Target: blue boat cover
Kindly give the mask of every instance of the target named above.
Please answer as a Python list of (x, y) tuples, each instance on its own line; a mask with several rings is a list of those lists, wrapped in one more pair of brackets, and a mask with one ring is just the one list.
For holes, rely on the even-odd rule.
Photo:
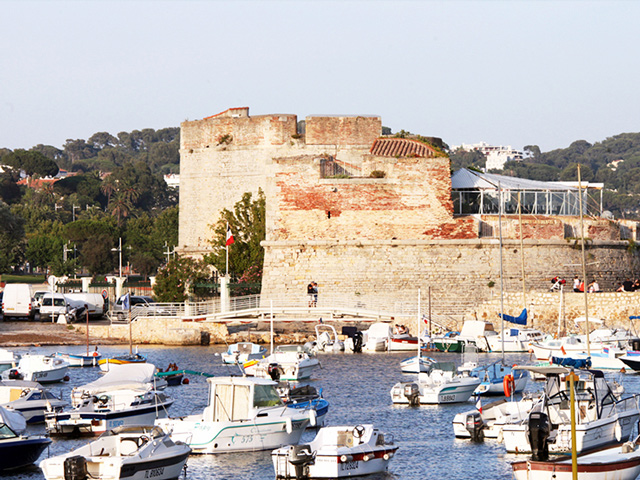
[(526, 325), (527, 321), (527, 309), (525, 308), (518, 317), (516, 317), (504, 314), (499, 314), (500, 317), (509, 322), (521, 325)]
[(581, 368), (590, 368), (592, 364), (589, 356), (585, 359), (577, 359), (569, 357), (551, 357), (551, 363), (555, 365), (559, 365), (568, 367)]

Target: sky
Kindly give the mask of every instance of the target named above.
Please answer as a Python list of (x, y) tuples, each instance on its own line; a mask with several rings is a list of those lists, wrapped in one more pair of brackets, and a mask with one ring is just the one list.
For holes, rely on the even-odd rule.
[(21, 1), (2, 0), (0, 6), (0, 148), (30, 148), (40, 143), (61, 148), (68, 139), (87, 139), (95, 133), (178, 127), (182, 121), (200, 119), (234, 107), (250, 107), (250, 115), (282, 113), (296, 114), (299, 120), (313, 114), (378, 115), (394, 133), (402, 129), (421, 135), (441, 137), (448, 145), (484, 142), (521, 149), (526, 145), (537, 145), (544, 151), (566, 147), (578, 139), (593, 143), (621, 133), (640, 131), (640, 64), (638, 60), (640, 3), (635, 1), (364, 1), (157, 1)]

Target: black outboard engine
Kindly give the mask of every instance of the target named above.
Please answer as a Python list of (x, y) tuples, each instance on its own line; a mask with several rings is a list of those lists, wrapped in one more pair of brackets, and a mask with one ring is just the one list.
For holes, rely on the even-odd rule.
[(16, 369), (13, 369), (9, 371), (8, 378), (12, 380), (23, 380), (23, 375), (19, 373), (20, 372)]
[(311, 449), (310, 445), (306, 444), (301, 445), (292, 445), (289, 447), (288, 458), (288, 462), (295, 467), (296, 475), (296, 479), (308, 479), (308, 465), (314, 463), (314, 459), (315, 457)]
[(361, 331), (356, 331), (353, 335), (353, 349), (354, 353), (360, 353), (362, 352), (363, 340), (363, 335)]
[(279, 382), (280, 378), (280, 372), (279, 365), (276, 363), (270, 363), (268, 366), (267, 372), (273, 381)]
[(478, 442), (484, 440), (484, 432), (483, 434), (484, 423), (482, 418), (479, 412), (474, 412), (469, 414), (468, 414), (465, 420), (465, 429), (469, 432), (472, 441)]
[(419, 386), (415, 383), (409, 383), (404, 385), (404, 390), (403, 392), (405, 397), (409, 400), (409, 404), (412, 406), (416, 406), (420, 404), (419, 397), (420, 393), (419, 390)]
[(549, 456), (548, 439), (550, 432), (550, 426), (547, 414), (543, 412), (532, 412), (529, 417), (528, 439), (532, 450), (532, 460), (537, 461), (547, 461)]
[(74, 456), (64, 459), (64, 480), (86, 480), (88, 476), (87, 468), (86, 463), (86, 459), (82, 456)]

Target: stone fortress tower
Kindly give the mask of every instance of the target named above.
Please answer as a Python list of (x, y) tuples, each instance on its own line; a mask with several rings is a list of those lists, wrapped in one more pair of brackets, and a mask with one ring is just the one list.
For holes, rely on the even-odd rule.
[[(494, 296), (499, 274), (497, 238), (480, 238), (481, 223), (493, 220), (478, 216), (453, 216), (450, 159), (437, 148), (438, 138), (426, 143), (420, 139), (383, 137), (380, 116), (307, 116), (304, 133), (298, 133), (297, 116), (291, 114), (250, 116), (248, 108), (233, 108), (201, 120), (184, 122), (181, 127), (181, 165), (179, 251), (183, 254), (198, 256), (208, 251), (212, 225), (223, 208), (231, 208), (246, 192), (264, 191), (266, 195), (266, 231), (262, 298), (289, 299), (291, 304), (304, 300), (307, 284), (314, 279), (320, 286), (320, 302), (356, 303), (373, 308), (390, 307), (400, 311), (405, 304), (415, 305), (418, 288), (434, 287), (444, 313), (458, 313)], [(505, 288), (520, 289), (521, 265), (519, 233), (522, 228), (528, 288), (548, 289), (548, 279), (559, 274), (572, 278), (581, 255), (565, 238), (564, 218), (527, 216), (520, 226), (517, 216), (504, 218), (504, 244)], [(627, 251), (628, 242), (620, 241), (619, 226), (596, 219), (586, 228), (592, 240), (589, 253), (596, 264), (601, 286), (638, 270), (638, 258)]]

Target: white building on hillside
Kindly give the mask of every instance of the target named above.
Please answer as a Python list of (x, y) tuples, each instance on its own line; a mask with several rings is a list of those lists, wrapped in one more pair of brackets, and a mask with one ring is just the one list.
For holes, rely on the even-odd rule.
[(464, 144), (452, 147), (453, 151), (460, 149), (467, 151), (471, 151), (476, 150), (482, 152), (486, 157), (486, 171), (493, 170), (502, 170), (507, 161), (523, 161), (523, 152), (512, 148), (511, 146), (493, 146), (489, 145), (485, 142), (481, 142), (476, 144)]

